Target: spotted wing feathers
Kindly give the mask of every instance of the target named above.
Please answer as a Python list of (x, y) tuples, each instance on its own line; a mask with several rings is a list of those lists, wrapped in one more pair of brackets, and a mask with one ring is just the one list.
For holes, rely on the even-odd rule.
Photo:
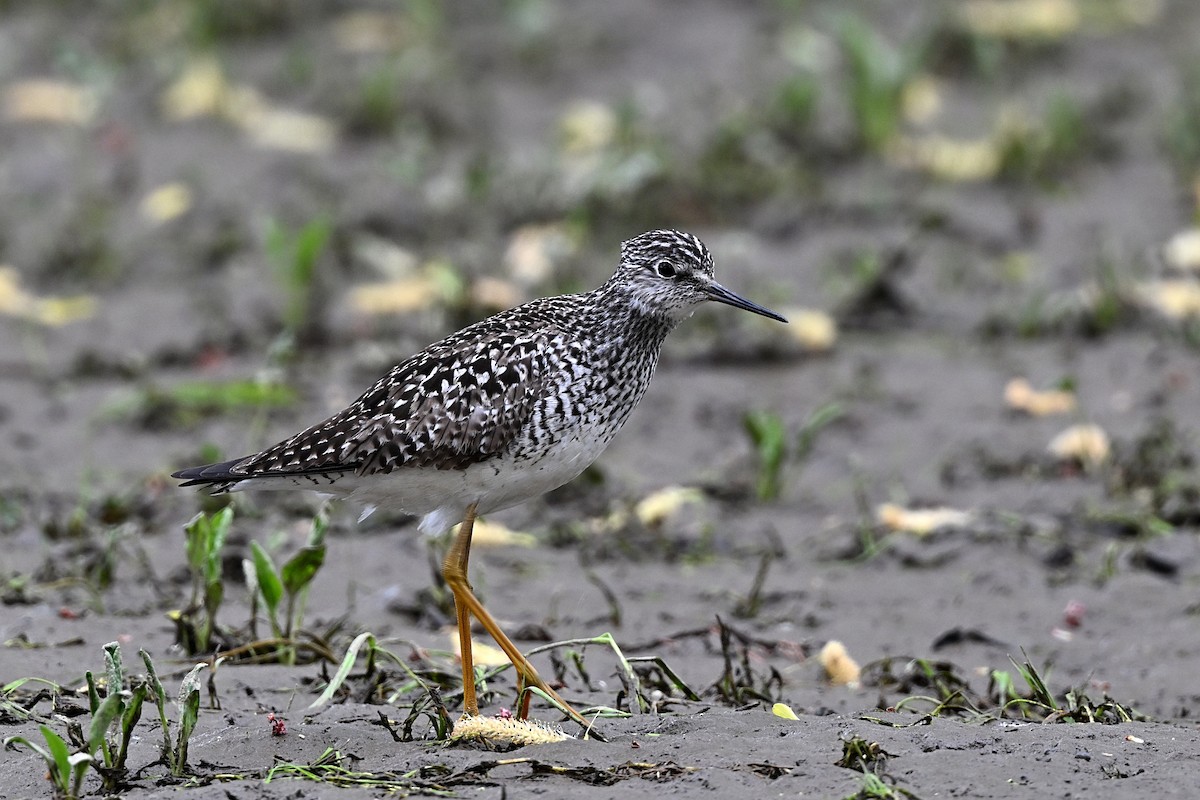
[(527, 422), (550, 377), (550, 353), (558, 332), (548, 329), (519, 333), (502, 330), (483, 331), (467, 329), (431, 346), (394, 368), (344, 411), (260, 453), (232, 461), (182, 470), (173, 476), (189, 481), (183, 485), (210, 484), (217, 491), (227, 490), (244, 479), (353, 473), (363, 475), (387, 473), (402, 467), (434, 467), (440, 469), (462, 469), (502, 453)]

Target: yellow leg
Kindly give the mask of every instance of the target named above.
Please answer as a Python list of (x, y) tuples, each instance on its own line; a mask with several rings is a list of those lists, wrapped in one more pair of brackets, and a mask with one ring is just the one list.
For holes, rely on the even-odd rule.
[[(476, 618), (504, 652), (516, 668), (519, 687), (532, 686), (538, 688), (562, 707), (574, 721), (586, 728), (590, 728), (590, 722), (562, 699), (540, 676), (534, 667), (504, 633), (497, 622), (473, 593), (467, 578), (470, 549), (477, 504), (472, 504), (467, 510), (462, 524), (450, 547), (443, 565), (443, 576), (454, 597), (462, 664), (464, 699), (464, 714), (478, 715), (478, 704), (475, 690), (471, 635), (471, 617)], [(528, 710), (528, 696), (522, 704), (522, 719)]]
[(479, 715), (475, 683), (471, 634), (471, 618), (468, 607), (460, 597), (460, 587), (469, 594), (471, 590), (467, 578), (471, 542), (476, 511), (476, 504), (471, 504), (467, 509), (465, 517), (446, 555), (443, 565), (443, 577), (453, 594), (460, 647), (460, 655), (463, 679), (464, 714), (470, 716)]

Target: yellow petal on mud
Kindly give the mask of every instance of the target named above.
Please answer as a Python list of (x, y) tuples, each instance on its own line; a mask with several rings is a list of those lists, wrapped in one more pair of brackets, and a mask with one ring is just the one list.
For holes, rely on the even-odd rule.
[(437, 283), (430, 277), (423, 275), (413, 275), (388, 281), (360, 285), (349, 292), (349, 302), (357, 312), (373, 316), (404, 313), (422, 310), (434, 306), (439, 299), (440, 295)]
[(265, 147), (305, 153), (323, 153), (333, 148), (337, 137), (337, 129), (332, 121), (322, 116), (273, 106), (252, 86), (229, 83), (216, 59), (203, 59), (192, 63), (165, 92), (161, 101), (164, 115), (170, 120), (184, 120), (202, 116), (221, 116), (241, 128), (255, 144)]
[(94, 297), (86, 295), (62, 297), (39, 297), (28, 292), (21, 287), (20, 278), (16, 270), (10, 266), (0, 265), (0, 314), (17, 317), (49, 326), (57, 327), (94, 316), (96, 304)]
[(820, 652), (818, 658), (831, 684), (857, 687), (862, 671), (856, 661), (850, 657), (844, 645), (840, 641), (832, 640), (827, 642)]
[(240, 125), (254, 143), (263, 147), (301, 153), (318, 154), (327, 152), (335, 146), (337, 136), (336, 125), (330, 120), (322, 116), (305, 112), (273, 107), (265, 107), (256, 114), (243, 118)]
[(370, 315), (381, 315), (405, 313), (462, 303), (466, 290), (461, 270), (448, 260), (434, 259), (417, 266), (417, 259), (413, 254), (383, 239), (375, 238), (360, 238), (354, 245), (354, 255), (377, 271), (395, 276), (386, 280), (361, 284), (347, 292), (347, 301), (355, 312)]
[[(478, 666), (493, 667), (507, 666), (512, 662), (503, 651), (491, 645), (481, 643), (472, 638), (471, 650), (473, 663)], [(456, 628), (448, 633), (452, 640), (454, 653), (460, 660), (462, 653)]]
[(902, 88), (901, 105), (905, 119), (912, 124), (921, 125), (928, 123), (938, 114), (942, 106), (942, 94), (937, 80), (928, 75), (920, 75), (908, 81)]
[(970, 512), (944, 507), (921, 509), (907, 509), (894, 503), (883, 503), (876, 509), (876, 517), (879, 523), (891, 530), (909, 532), (919, 535), (925, 535), (942, 527), (961, 527), (970, 524), (973, 518)]
[(824, 352), (830, 350), (835, 345), (838, 333), (836, 322), (833, 317), (824, 311), (795, 307), (785, 307), (779, 311), (790, 323), (780, 329), (807, 351), (814, 352)]
[(569, 740), (573, 738), (555, 726), (533, 720), (505, 719), (493, 717), (473, 716), (465, 716), (456, 722), (449, 738), (451, 743), (472, 741), (487, 744), (500, 742), (522, 746), (554, 743)]
[(258, 124), (263, 117), (270, 111), (269, 103), (256, 88), (243, 84), (229, 84), (221, 97), (217, 112), (221, 117), (239, 127), (244, 131), (248, 131)]
[(143, 199), (140, 205), (140, 212), (144, 218), (155, 223), (164, 223), (180, 217), (192, 207), (192, 193), (190, 188), (182, 182), (171, 182), (158, 187), (147, 194)]
[(1103, 429), (1094, 424), (1078, 424), (1070, 427), (1055, 436), (1046, 449), (1055, 457), (1061, 460), (1076, 461), (1086, 466), (1094, 466), (1106, 461), (1112, 451), (1109, 438)]
[(576, 240), (570, 234), (566, 226), (560, 223), (526, 225), (514, 231), (510, 238), (505, 255), (505, 264), (511, 276), (519, 282), (527, 286), (543, 282), (552, 276), (557, 262), (574, 254), (579, 249)]
[(1193, 228), (1176, 233), (1163, 247), (1163, 256), (1168, 265), (1180, 271), (1200, 272), (1200, 228)]
[(781, 702), (777, 702), (773, 704), (771, 711), (774, 715), (783, 719), (792, 720), (799, 720), (799, 718), (790, 706)]
[(890, 143), (885, 154), (892, 163), (906, 168), (920, 170), (938, 179), (956, 182), (974, 182), (990, 180), (998, 174), (1001, 163), (1000, 149), (993, 139), (955, 139), (938, 134), (923, 136), (898, 136)]
[(1057, 40), (1064, 38), (1079, 29), (1082, 19), (1081, 10), (1076, 0), (965, 0), (957, 6), (959, 20), (965, 28), (976, 35), (1015, 40), (1028, 39)]
[(168, 119), (177, 121), (222, 113), (228, 99), (230, 87), (218, 62), (210, 57), (192, 62), (184, 71), (165, 91), (161, 100), (162, 111)]
[[(529, 533), (515, 531), (500, 523), (492, 522), (482, 519), (475, 519), (472, 535), (472, 545), (478, 547), (502, 547), (509, 546), (534, 547), (537, 543), (537, 537)], [(459, 526), (455, 525), (451, 533), (457, 533)]]
[(613, 509), (607, 514), (603, 516), (589, 518), (586, 524), (586, 528), (589, 533), (596, 536), (607, 535), (621, 531), (631, 523), (632, 515), (631, 511), (626, 507), (621, 506)]
[(519, 304), (525, 297), (518, 287), (505, 280), (488, 276), (477, 278), (471, 285), (470, 292), (472, 304), (481, 308), (495, 311), (507, 309)]
[(1035, 390), (1025, 378), (1014, 378), (1007, 383), (1004, 390), (1004, 399), (1009, 408), (1035, 416), (1046, 416), (1073, 412), (1077, 407), (1076, 395), (1072, 392), (1063, 390), (1051, 390), (1041, 391)]
[(385, 53), (397, 50), (404, 44), (406, 37), (406, 21), (401, 15), (375, 11), (354, 11), (342, 15), (333, 21), (332, 28), (333, 39), (337, 48), (345, 52), (362, 54)]
[(1138, 288), (1138, 295), (1143, 303), (1171, 320), (1180, 320), (1200, 316), (1200, 282), (1184, 279), (1166, 279), (1141, 284)]
[(41, 298), (36, 301), (33, 310), (32, 319), (42, 324), (53, 327), (57, 327), (90, 318), (95, 314), (96, 303), (93, 297), (85, 295), (57, 298)]
[(85, 124), (93, 118), (98, 105), (94, 94), (84, 87), (64, 81), (49, 79), (31, 79), (13, 82), (5, 89), (5, 115), (10, 120), (24, 122), (42, 122), (79, 125)]
[(618, 119), (614, 110), (605, 104), (594, 101), (579, 101), (570, 105), (559, 120), (559, 131), (562, 151), (572, 154), (583, 154), (594, 153), (608, 147), (615, 139), (618, 128)]
[(655, 492), (638, 502), (635, 508), (635, 514), (640, 522), (647, 527), (656, 527), (673, 517), (686, 506), (704, 503), (704, 494), (698, 488), (671, 486)]

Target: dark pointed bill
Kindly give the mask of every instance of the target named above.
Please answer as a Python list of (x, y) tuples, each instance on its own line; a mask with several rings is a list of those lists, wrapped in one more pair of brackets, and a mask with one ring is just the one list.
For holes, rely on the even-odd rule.
[(758, 314), (780, 322), (787, 323), (787, 319), (777, 313), (738, 295), (714, 281), (706, 288), (708, 299)]

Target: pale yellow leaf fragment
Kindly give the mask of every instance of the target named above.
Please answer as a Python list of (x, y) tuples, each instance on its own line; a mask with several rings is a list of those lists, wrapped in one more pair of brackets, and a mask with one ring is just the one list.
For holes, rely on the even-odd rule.
[(392, 280), (361, 285), (351, 290), (349, 294), (349, 301), (352, 307), (360, 313), (373, 316), (411, 312), (426, 309), (434, 305), (439, 297), (438, 287), (435, 281), (425, 275), (412, 275)]
[(893, 531), (907, 531), (921, 536), (943, 527), (961, 527), (969, 525), (974, 517), (970, 512), (944, 507), (921, 509), (908, 509), (893, 503), (883, 503), (876, 509), (876, 517), (878, 522)]
[(245, 131), (257, 126), (264, 116), (271, 111), (268, 101), (254, 87), (243, 84), (230, 84), (226, 88), (220, 100), (218, 111), (221, 117)]
[[(503, 651), (496, 647), (478, 642), (473, 639), (471, 649), (473, 663), (478, 666), (493, 667), (506, 666), (512, 662)], [(449, 633), (453, 643), (453, 651), (456, 657), (461, 659), (462, 653), (457, 628)]]
[(781, 702), (775, 702), (772, 707), (772, 712), (774, 715), (783, 719), (792, 720), (799, 720), (799, 718), (791, 707)]
[(1141, 284), (1138, 288), (1138, 293), (1143, 303), (1169, 319), (1178, 320), (1200, 316), (1200, 282), (1186, 279), (1165, 279)]
[(960, 22), (967, 29), (977, 35), (1013, 40), (1028, 39), (1059, 40), (1078, 30), (1082, 21), (1081, 10), (1076, 0), (964, 0), (957, 7)]
[(570, 234), (565, 225), (558, 223), (525, 225), (512, 233), (505, 254), (505, 265), (514, 279), (527, 286), (543, 282), (551, 277), (558, 263), (576, 253), (578, 249), (577, 241)]
[(820, 652), (818, 658), (831, 684), (856, 687), (860, 681), (861, 670), (856, 661), (850, 657), (846, 648), (840, 641), (832, 640), (827, 642)]
[(503, 310), (519, 304), (525, 298), (521, 290), (509, 281), (489, 276), (483, 276), (474, 281), (469, 289), (473, 305), (490, 310)]
[(13, 82), (5, 89), (5, 114), (8, 119), (21, 122), (40, 122), (82, 125), (90, 121), (94, 116), (98, 103), (93, 93), (84, 87), (64, 81), (49, 79), (30, 79)]
[(1165, 261), (1176, 270), (1194, 272), (1200, 272), (1200, 228), (1192, 228), (1177, 233), (1167, 242), (1163, 249), (1163, 256)]
[(824, 311), (797, 307), (785, 307), (780, 310), (781, 314), (788, 319), (788, 325), (782, 329), (784, 333), (800, 345), (804, 350), (812, 352), (826, 352), (834, 347), (838, 335), (837, 324), (833, 317)]
[(1005, 385), (1004, 396), (1006, 404), (1012, 409), (1026, 413), (1032, 416), (1046, 416), (1073, 412), (1077, 406), (1076, 396), (1073, 392), (1062, 390), (1051, 390), (1041, 391), (1035, 390), (1027, 380), (1019, 377), (1011, 380)]
[(605, 149), (614, 141), (618, 130), (618, 119), (614, 110), (605, 104), (594, 101), (579, 101), (570, 105), (559, 120), (559, 129), (561, 145), (564, 152), (574, 154), (583, 154), (592, 153)]
[[(409, 268), (407, 260), (396, 258), (394, 266), (401, 274), (390, 280), (360, 285), (347, 293), (350, 306), (357, 312), (369, 315), (382, 315), (404, 313), (462, 301), (464, 290), (461, 272), (450, 262), (436, 259), (426, 262), (416, 269)], [(397, 255), (405, 251), (395, 250)]]
[(704, 503), (704, 493), (698, 489), (689, 487), (670, 486), (655, 492), (638, 502), (635, 508), (635, 515), (642, 524), (648, 527), (659, 526), (679, 513), (686, 506)]
[(1111, 449), (1109, 438), (1103, 429), (1094, 424), (1079, 424), (1067, 428), (1052, 439), (1047, 448), (1052, 455), (1061, 460), (1077, 461), (1086, 466), (1098, 465), (1108, 459)]
[[(515, 531), (500, 523), (477, 518), (474, 523), (472, 534), (472, 545), (478, 547), (503, 547), (508, 546), (535, 547), (538, 539), (530, 533)], [(459, 526), (455, 525), (452, 530), (452, 534), (457, 533)]]
[(161, 100), (163, 114), (170, 120), (182, 120), (221, 113), (228, 98), (230, 87), (218, 62), (210, 57), (192, 62), (176, 80), (165, 91)]
[(96, 303), (93, 297), (85, 295), (76, 296), (40, 298), (35, 302), (31, 318), (42, 324), (53, 327), (58, 327), (92, 317), (95, 313)]
[(318, 154), (330, 151), (336, 142), (336, 127), (332, 121), (322, 116), (305, 112), (267, 106), (255, 115), (246, 118), (241, 126), (255, 144), (264, 147), (302, 153)]
[(1001, 163), (1000, 150), (995, 140), (990, 138), (976, 139), (956, 139), (939, 134), (929, 134), (922, 136), (898, 136), (889, 145), (885, 154), (893, 164), (907, 168), (919, 170), (939, 179), (954, 182), (976, 182), (990, 180), (998, 174)]
[(336, 144), (337, 130), (333, 122), (324, 116), (274, 106), (266, 100), (251, 86), (230, 83), (214, 58), (194, 61), (165, 92), (161, 101), (164, 115), (169, 119), (178, 121), (204, 116), (219, 116), (239, 127), (255, 144), (264, 147), (303, 153), (324, 153)]
[(937, 80), (928, 75), (919, 75), (904, 84), (901, 94), (901, 105), (905, 119), (912, 124), (921, 125), (928, 123), (938, 114), (942, 106), (942, 94)]
[(144, 218), (155, 223), (164, 223), (180, 217), (192, 207), (192, 193), (189, 186), (181, 182), (170, 182), (154, 189), (145, 196), (140, 205), (140, 212)]
[(95, 312), (95, 299), (87, 295), (82, 295), (63, 297), (39, 297), (25, 291), (20, 284), (20, 278), (15, 268), (0, 265), (0, 314), (12, 316), (54, 327), (60, 326), (91, 317)]
[(572, 738), (560, 729), (551, 725), (532, 720), (475, 716), (465, 716), (456, 722), (450, 737), (451, 742), (467, 741), (502, 742), (522, 746), (553, 743), (570, 740)]

